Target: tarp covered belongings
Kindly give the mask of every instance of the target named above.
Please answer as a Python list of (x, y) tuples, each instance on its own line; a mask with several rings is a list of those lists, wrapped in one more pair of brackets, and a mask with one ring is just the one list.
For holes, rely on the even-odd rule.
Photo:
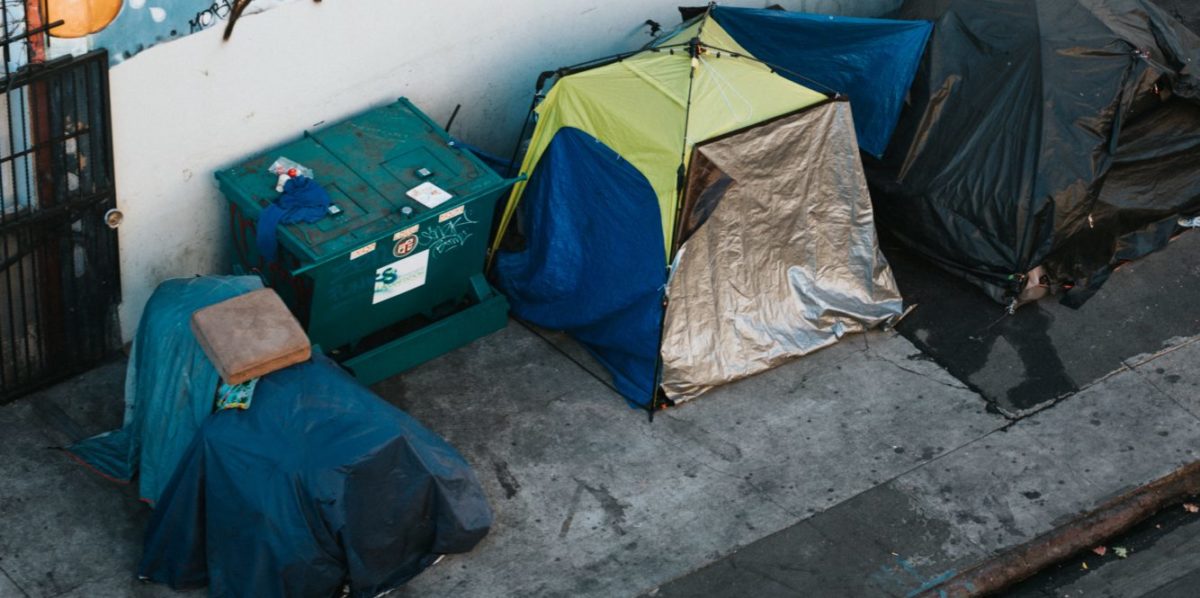
[(346, 583), (352, 596), (375, 596), (400, 585), (430, 565), (440, 554), (464, 552), (473, 548), (488, 532), (493, 516), (472, 469), (454, 448), (404, 413), (383, 401), (326, 357), (316, 354), (312, 360), (259, 378), (249, 410), (221, 410), (206, 420), (168, 484), (148, 526), (139, 576), (180, 588), (210, 585), (210, 595), (266, 598), (290, 596), (335, 596)]
[(1153, 0), (1154, 3), (1165, 11), (1171, 16), (1183, 23), (1188, 29), (1194, 33), (1200, 34), (1200, 3), (1195, 0)]
[(257, 276), (227, 277), (211, 276), (167, 280), (160, 284), (146, 304), (133, 345), (126, 376), (124, 424), (122, 428), (84, 440), (68, 448), (68, 452), (110, 479), (127, 482), (137, 475), (140, 499), (153, 505), (157, 500), (198, 429), (213, 410), (215, 393), (220, 381), (218, 374), (191, 333), (190, 322), (192, 312), (263, 287)]
[[(738, 14), (721, 7), (710, 9), (653, 48), (583, 69), (565, 69), (537, 110), (538, 121), (521, 169), (531, 180), (515, 187), (502, 219), (496, 247), (521, 203), (525, 249), (497, 254), (496, 274), (518, 317), (572, 334), (612, 373), (615, 386), (631, 403), (651, 407), (660, 384), (670, 399), (680, 401), (833, 343), (844, 334), (875, 326), (900, 313), (902, 303), (889, 267), (879, 251), (850, 106), (788, 79), (725, 29), (720, 14)], [(881, 20), (864, 29), (861, 20), (824, 19), (828, 31), (820, 38), (796, 34), (794, 47), (838, 38), (837, 31), (854, 31), (860, 53), (887, 77), (884, 93), (900, 98), (909, 83), (891, 71), (913, 72), (930, 25)], [(914, 32), (888, 62), (871, 45), (873, 39), (896, 40), (900, 31)], [(752, 37), (754, 18), (730, 20)], [(813, 27), (810, 16), (795, 20), (796, 32)], [(787, 30), (787, 23), (771, 15), (772, 32)], [(853, 43), (839, 50), (849, 57)]]
[(911, 109), (903, 116), (882, 163), (866, 162), (880, 224), (935, 262), (983, 287), (994, 299), (1013, 305), (1051, 290), (1068, 289), (1067, 302), (1075, 305), (1086, 299), (1121, 262), (1161, 248), (1176, 231), (1177, 217), (1200, 212), (1200, 39), (1148, 0), (912, 0), (902, 5), (897, 17), (936, 20), (935, 31), (914, 85)]

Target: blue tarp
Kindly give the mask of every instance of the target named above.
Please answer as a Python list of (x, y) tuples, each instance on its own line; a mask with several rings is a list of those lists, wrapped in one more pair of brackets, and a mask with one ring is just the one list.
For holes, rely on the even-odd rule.
[(371, 392), (329, 359), (319, 354), (309, 361), (261, 377), (249, 410), (222, 410), (207, 418), (170, 481), (148, 525), (138, 576), (184, 589), (209, 584), (209, 596), (269, 598), (292, 596), (339, 596), (344, 583), (353, 597), (372, 597), (399, 586), (431, 564), (438, 554), (467, 552), (487, 534), (493, 518), (479, 481), (461, 455), (447, 442)]
[(190, 331), (190, 319), (193, 311), (263, 287), (258, 276), (206, 277), (167, 280), (159, 285), (145, 306), (127, 369), (125, 396), (126, 407), (123, 428), (81, 441), (68, 448), (69, 452), (108, 477), (120, 481), (129, 481), (138, 473), (140, 499), (154, 504), (204, 420), (212, 411), (219, 376)]
[(558, 131), (536, 166), (522, 197), (522, 230), (537, 232), (528, 237), (525, 251), (499, 254), (495, 265), (500, 287), (508, 296), (514, 315), (540, 326), (565, 331), (584, 344), (613, 375), (615, 388), (630, 402), (648, 406), (654, 390), (665, 278), (662, 229), (657, 196), (647, 180), (636, 168), (598, 140), (580, 130), (568, 127)]
[(755, 57), (777, 68), (779, 74), (799, 84), (824, 92), (834, 91), (850, 98), (860, 148), (879, 158), (886, 149), (896, 125), (906, 96), (911, 86), (932, 29), (931, 22), (825, 16), (773, 10), (716, 6), (711, 16), (740, 44)]

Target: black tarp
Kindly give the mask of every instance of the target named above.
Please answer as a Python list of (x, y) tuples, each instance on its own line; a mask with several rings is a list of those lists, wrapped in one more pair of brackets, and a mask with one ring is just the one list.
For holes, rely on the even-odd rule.
[(1007, 302), (1043, 283), (1048, 288), (1074, 289), (1067, 298), (1079, 302), (1102, 283), (1116, 265), (1162, 247), (1176, 230), (1177, 217), (1200, 211), (1200, 78), (1200, 38), (1148, 0), (908, 0), (893, 17), (935, 20), (935, 29), (915, 81), (908, 105), (882, 162), (867, 158), (868, 175), (876, 201), (878, 224), (927, 257), (982, 286), (996, 300)]
[(209, 595), (266, 598), (289, 596), (335, 597), (347, 583), (353, 596), (373, 596), (400, 585), (430, 565), (439, 554), (467, 552), (486, 535), (493, 517), (472, 469), (452, 446), (398, 409), (381, 400), (324, 356), (315, 355), (312, 361), (269, 374), (259, 380), (250, 409), (217, 411), (203, 424), (164, 491), (148, 525), (139, 577), (181, 588), (209, 585)]
[(1200, 1), (1194, 0), (1153, 0), (1155, 4), (1167, 11), (1172, 16), (1180, 21), (1193, 32), (1200, 34)]

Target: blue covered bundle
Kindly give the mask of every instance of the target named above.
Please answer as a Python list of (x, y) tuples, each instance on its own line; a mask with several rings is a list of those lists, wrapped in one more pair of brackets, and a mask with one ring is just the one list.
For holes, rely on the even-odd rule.
[(219, 410), (201, 428), (163, 494), (148, 526), (139, 577), (181, 588), (209, 585), (209, 595), (265, 598), (289, 596), (334, 596), (347, 583), (353, 596), (373, 596), (399, 586), (423, 570), (441, 554), (470, 551), (487, 533), (493, 518), (480, 485), (468, 463), (448, 443), (372, 393), (325, 356), (317, 355), (311, 361), (269, 374), (259, 381), (250, 410)]
[(213, 410), (215, 392), (221, 379), (192, 334), (189, 323), (192, 313), (197, 310), (261, 288), (261, 279), (253, 276), (229, 277), (211, 276), (167, 280), (159, 285), (144, 308), (126, 374), (124, 423), (122, 428), (84, 440), (68, 448), (69, 453), (110, 479), (127, 483), (138, 475), (140, 499), (154, 505), (198, 429)]

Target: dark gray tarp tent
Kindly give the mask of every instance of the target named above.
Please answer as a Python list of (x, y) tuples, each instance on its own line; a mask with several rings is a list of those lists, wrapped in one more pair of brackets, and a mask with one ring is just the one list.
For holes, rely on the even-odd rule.
[(1200, 212), (1200, 39), (1150, 0), (909, 0), (894, 17), (935, 20), (935, 28), (905, 112), (882, 161), (866, 159), (879, 224), (933, 261), (983, 287), (993, 298), (1012, 305), (1051, 290), (1068, 290), (1068, 302), (1084, 301), (1120, 263), (1161, 248), (1178, 229), (1177, 218)]
[(1193, 32), (1200, 33), (1200, 3), (1195, 0), (1153, 0), (1155, 4), (1166, 10), (1169, 14), (1181, 22)]

